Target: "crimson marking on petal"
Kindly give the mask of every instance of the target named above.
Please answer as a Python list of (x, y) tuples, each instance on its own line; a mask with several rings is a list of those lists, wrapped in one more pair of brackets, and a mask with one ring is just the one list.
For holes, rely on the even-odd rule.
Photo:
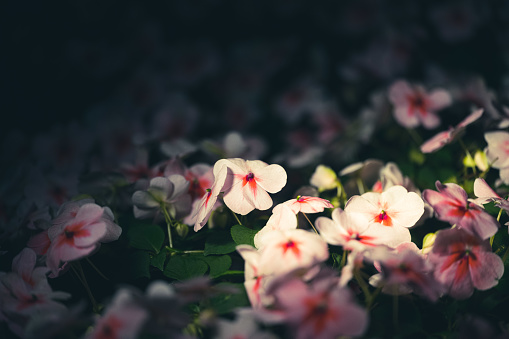
[(298, 243), (293, 241), (294, 240), (289, 240), (289, 241), (283, 244), (282, 243), (283, 253), (284, 255), (288, 251), (294, 252), (295, 256), (300, 257), (300, 250), (298, 247), (299, 244)]

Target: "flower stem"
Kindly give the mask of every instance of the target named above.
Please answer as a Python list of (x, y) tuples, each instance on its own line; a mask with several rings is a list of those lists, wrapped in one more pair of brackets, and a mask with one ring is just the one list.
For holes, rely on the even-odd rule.
[(164, 215), (167, 226), (167, 230), (169, 239), (169, 244), (170, 248), (173, 248), (173, 243), (171, 231), (172, 222), (169, 214), (164, 203), (161, 203), (161, 209)]
[(80, 262), (76, 260), (76, 262), (71, 263), (71, 267), (84, 287), (90, 300), (91, 301), (94, 313), (99, 313), (99, 307), (91, 291), (85, 276)]
[(399, 327), (398, 324), (398, 311), (399, 313), (398, 306), (398, 296), (396, 293), (393, 297), (393, 323), (394, 329), (397, 333)]
[(110, 279), (109, 279), (94, 265), (91, 260), (88, 257), (84, 259), (88, 260), (87, 261), (98, 274), (104, 279), (108, 281), (110, 281)]
[(508, 247), (504, 254), (502, 258), (502, 262), (505, 264), (506, 261), (508, 256), (509, 256), (509, 247)]
[(231, 210), (230, 210), (233, 215), (237, 221), (239, 225), (243, 226), (242, 225), (242, 224), (235, 212), (234, 212)]
[(309, 219), (305, 213), (303, 212), (301, 212), (304, 216), (315, 232), (317, 235), (318, 233), (318, 232), (311, 221)]

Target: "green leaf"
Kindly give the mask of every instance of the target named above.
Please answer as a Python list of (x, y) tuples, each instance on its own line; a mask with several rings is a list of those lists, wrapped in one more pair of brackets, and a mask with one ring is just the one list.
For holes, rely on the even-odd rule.
[(170, 259), (163, 272), (164, 275), (170, 278), (180, 280), (184, 280), (195, 277), (204, 275), (208, 271), (208, 266), (206, 262), (201, 258), (196, 256), (187, 256), (175, 255), (170, 257)]
[(221, 256), (203, 256), (201, 259), (205, 261), (208, 265), (210, 269), (209, 271), (209, 275), (213, 277), (216, 277), (227, 271), (230, 267), (232, 263), (231, 257), (227, 255), (223, 255)]
[(246, 244), (250, 245), (254, 247), (254, 237), (258, 231), (259, 230), (254, 230), (241, 225), (234, 225), (231, 229), (231, 234), (232, 238), (235, 242), (238, 245), (242, 244)]
[(127, 234), (129, 241), (129, 245), (135, 248), (150, 251), (158, 254), (163, 243), (165, 238), (165, 234), (163, 230), (158, 225), (150, 224), (134, 224), (130, 226)]
[(160, 253), (156, 255), (151, 258), (151, 260), (150, 264), (155, 267), (161, 270), (162, 272), (164, 269), (164, 264), (167, 256), (165, 251), (158, 252)]
[(204, 253), (205, 256), (213, 254), (227, 254), (235, 251), (236, 243), (234, 242), (230, 233), (228, 230), (222, 230), (212, 229), (210, 234), (205, 242)]
[(217, 313), (221, 315), (231, 312), (236, 308), (242, 307), (246, 307), (251, 306), (245, 290), (243, 284), (220, 283), (215, 286), (233, 286), (238, 287), (240, 293), (232, 294), (225, 294), (214, 297), (210, 300), (212, 306)]
[(134, 252), (129, 255), (127, 259), (129, 264), (130, 273), (131, 277), (135, 279), (142, 278), (150, 278), (150, 273), (149, 269), (150, 261), (150, 257), (148, 252), (139, 250)]

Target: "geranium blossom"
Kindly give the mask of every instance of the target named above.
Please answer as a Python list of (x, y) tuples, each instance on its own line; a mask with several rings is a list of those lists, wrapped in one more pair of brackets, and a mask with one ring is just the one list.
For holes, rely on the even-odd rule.
[(504, 266), (500, 257), (492, 252), (488, 241), (484, 241), (475, 235), (464, 230), (456, 228), (457, 229), (442, 230), (438, 232), (432, 250), (429, 254), (428, 258), (435, 265), (434, 274), (436, 279), (445, 285), (448, 294), (457, 299), (464, 299), (471, 296), (475, 288), (481, 290), (486, 290), (498, 284), (498, 280), (502, 277), (504, 270)]
[(424, 212), (424, 202), (416, 193), (407, 191), (403, 186), (394, 186), (381, 193), (368, 192), (360, 196), (353, 196), (347, 203), (345, 207), (345, 212), (351, 213), (353, 217), (360, 215), (368, 219), (369, 225), (377, 230), (369, 230), (381, 235), (385, 234), (385, 239), (383, 243), (389, 246), (394, 247), (403, 242), (410, 241), (410, 233), (408, 228), (414, 226)]
[(394, 106), (394, 116), (398, 123), (407, 128), (414, 128), (422, 124), (425, 128), (430, 129), (436, 128), (440, 123), (440, 119), (436, 114), (436, 112), (450, 105), (452, 101), (450, 94), (446, 91), (442, 89), (435, 89), (429, 93), (421, 86), (417, 85), (413, 86), (403, 80), (399, 80), (392, 85), (389, 90), (389, 98)]
[(275, 164), (269, 165), (262, 161), (258, 160), (251, 161), (238, 158), (219, 160), (214, 166), (214, 175), (215, 177), (224, 165), (227, 169), (226, 181), (223, 188), (224, 194), (223, 198), (224, 202), (233, 212), (245, 215), (255, 209), (265, 210), (270, 208), (273, 204), (271, 198), (267, 192), (272, 193), (279, 192), (286, 184), (287, 177), (286, 172), (281, 166)]
[(300, 229), (289, 229), (291, 230), (275, 231), (271, 232), (269, 237), (261, 250), (260, 263), (268, 272), (277, 272), (280, 274), (291, 271), (298, 268), (308, 269), (317, 264), (324, 261), (329, 257), (329, 253), (327, 244), (319, 235)]
[(423, 193), (423, 197), (434, 209), (438, 219), (448, 222), (475, 234), (483, 239), (487, 239), (497, 232), (499, 225), (497, 221), (474, 202), (469, 202), (467, 194), (463, 188), (457, 184), (451, 183), (443, 184), (437, 181), (436, 185), (438, 192), (427, 189)]
[(386, 236), (376, 231), (379, 229), (370, 227), (370, 222), (367, 217), (361, 214), (352, 215), (338, 208), (332, 212), (332, 219), (325, 217), (320, 217), (316, 219), (315, 224), (323, 239), (330, 244), (343, 246), (345, 250), (350, 250), (361, 249), (367, 246), (374, 246), (381, 243)]
[(113, 223), (113, 216), (111, 212), (108, 208), (104, 208), (92, 203), (88, 203), (81, 206), (77, 212), (75, 217), (65, 223), (57, 224), (48, 229), (48, 235), (51, 241), (51, 244), (47, 252), (46, 264), (56, 274), (61, 262), (65, 262), (75, 260), (87, 256), (98, 247), (101, 242), (108, 242), (117, 240), (123, 230), (117, 225)]

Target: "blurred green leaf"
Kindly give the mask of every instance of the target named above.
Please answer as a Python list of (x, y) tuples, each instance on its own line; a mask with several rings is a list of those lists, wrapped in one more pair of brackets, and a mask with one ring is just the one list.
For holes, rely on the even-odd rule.
[(127, 259), (129, 264), (130, 274), (133, 279), (144, 278), (150, 278), (150, 273), (149, 269), (150, 261), (150, 257), (148, 252), (139, 250), (129, 254)]
[(204, 275), (207, 271), (209, 267), (206, 262), (202, 258), (195, 256), (187, 256), (175, 255), (170, 257), (170, 259), (163, 272), (164, 276), (182, 281), (187, 279)]
[(165, 251), (158, 252), (160, 253), (156, 255), (151, 258), (150, 264), (155, 267), (161, 270), (162, 271), (164, 270), (164, 266), (166, 259), (167, 256)]
[(221, 295), (211, 298), (210, 302), (215, 311), (220, 315), (225, 314), (231, 312), (236, 308), (242, 307), (246, 307), (250, 306), (250, 303), (244, 288), (243, 284), (220, 283), (215, 286), (221, 287), (222, 286), (233, 286), (238, 287), (240, 293), (234, 294), (225, 294)]
[(254, 237), (258, 231), (256, 230), (251, 229), (241, 225), (234, 225), (231, 229), (231, 234), (232, 238), (235, 242), (238, 245), (242, 244), (246, 244), (250, 245), (254, 247)]
[(227, 254), (235, 251), (236, 244), (233, 240), (230, 232), (227, 230), (212, 229), (210, 234), (205, 242), (204, 253), (205, 256), (215, 254)]
[(161, 247), (164, 241), (165, 237), (164, 231), (158, 225), (150, 224), (131, 224), (127, 233), (129, 241), (129, 245), (135, 248), (149, 251), (159, 253)]
[(224, 255), (220, 256), (203, 256), (199, 259), (201, 259), (206, 262), (210, 269), (209, 271), (209, 275), (213, 277), (216, 277), (221, 274), (227, 271), (230, 267), (232, 263), (231, 257), (227, 255)]

